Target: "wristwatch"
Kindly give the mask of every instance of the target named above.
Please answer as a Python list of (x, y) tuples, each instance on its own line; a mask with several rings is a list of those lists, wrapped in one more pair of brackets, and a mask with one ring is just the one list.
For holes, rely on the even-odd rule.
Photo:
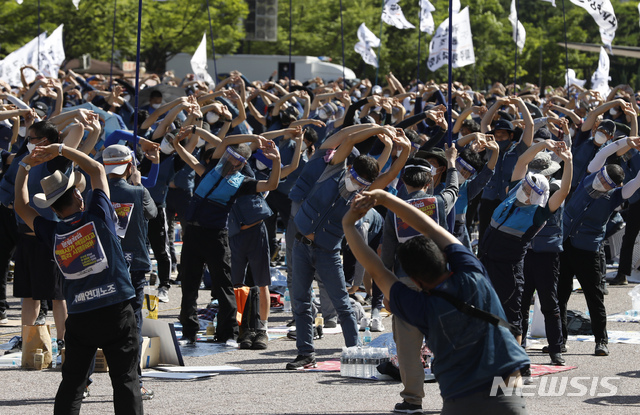
[(24, 167), (25, 171), (27, 171), (27, 172), (31, 169), (31, 165), (28, 164), (21, 160), (20, 162), (19, 160), (19, 165), (23, 167)]
[(62, 156), (62, 152), (64, 147), (64, 143), (61, 143), (58, 148), (58, 156)]

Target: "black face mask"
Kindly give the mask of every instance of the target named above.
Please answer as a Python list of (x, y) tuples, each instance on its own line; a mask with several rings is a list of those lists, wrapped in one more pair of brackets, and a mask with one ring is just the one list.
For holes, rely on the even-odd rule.
[(504, 152), (510, 147), (511, 143), (511, 141), (509, 140), (505, 140), (501, 141), (498, 141), (498, 145), (500, 150), (500, 152)]

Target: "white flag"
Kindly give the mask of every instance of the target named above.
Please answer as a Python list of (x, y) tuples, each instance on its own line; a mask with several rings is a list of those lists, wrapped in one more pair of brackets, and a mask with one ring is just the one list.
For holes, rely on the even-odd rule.
[(197, 80), (203, 81), (210, 85), (215, 85), (214, 81), (208, 73), (207, 70), (207, 56), (206, 35), (205, 31), (201, 42), (194, 54), (190, 62), (193, 71), (195, 75)]
[(354, 46), (354, 50), (361, 55), (364, 61), (368, 64), (373, 66), (377, 68), (378, 64), (377, 57), (373, 49), (366, 43), (360, 41)]
[(460, 0), (453, 0), (452, 3), (452, 8), (453, 14), (454, 16), (458, 14), (460, 12), (461, 6)]
[(16, 0), (16, 1), (20, 6), (23, 2), (23, 0)]
[(435, 30), (435, 25), (432, 13), (436, 9), (429, 0), (420, 0), (420, 6), (421, 10), (420, 15), (420, 30), (429, 34), (433, 34)]
[(516, 6), (516, 0), (512, 0), (511, 4), (510, 13), (508, 18), (512, 25), (513, 29), (513, 39), (517, 46), (521, 53), (525, 43), (526, 33), (524, 28), (522, 24), (518, 19), (517, 11)]
[(72, 0), (72, 2), (74, 5), (76, 9), (77, 10), (78, 10), (79, 4), (81, 0)]
[(565, 88), (568, 88), (569, 86), (574, 84), (580, 87), (583, 87), (587, 80), (583, 80), (577, 79), (575, 72), (573, 69), (568, 69), (565, 73)]
[(638, 6), (639, 14), (640, 12), (640, 4), (639, 2)]
[[(38, 66), (38, 39), (40, 42), (41, 49), (47, 36), (46, 32), (42, 32), (40, 36), (33, 39), (24, 46), (6, 56), (4, 60), (0, 61), (0, 78), (6, 81), (12, 86), (21, 86), (22, 84), (20, 78), (20, 67), (30, 64), (36, 67)], [(32, 82), (35, 78), (33, 71), (25, 71), (25, 77), (28, 82)]]
[(60, 25), (44, 42), (40, 50), (40, 69), (43, 74), (48, 77), (58, 78), (58, 71), (66, 56), (65, 55), (63, 44), (63, 25)]
[[(469, 7), (465, 7), (461, 12), (453, 17), (452, 25), (453, 29), (452, 44), (452, 68), (458, 68), (475, 63), (475, 58), (469, 16)], [(448, 64), (449, 44), (448, 40), (449, 20), (447, 19), (440, 24), (429, 46), (429, 55), (427, 63), (429, 70), (434, 71), (443, 65)]]
[(556, 8), (555, 0), (543, 0), (541, 1), (550, 2), (554, 8), (555, 6)]
[(375, 36), (375, 35), (371, 30), (366, 27), (365, 23), (362, 23), (359, 27), (357, 33), (358, 39), (362, 42), (366, 44), (370, 47), (379, 47), (381, 42), (379, 38)]
[(395, 27), (399, 29), (411, 29), (416, 27), (406, 20), (400, 6), (398, 4), (399, 0), (386, 0), (384, 6), (382, 16), (382, 20), (386, 23)]
[(610, 91), (609, 85), (608, 83), (611, 79), (609, 75), (610, 65), (610, 60), (608, 55), (605, 49), (601, 47), (598, 66), (597, 70), (593, 74), (591, 80), (591, 89), (595, 90), (599, 92), (604, 96), (608, 95)]
[(600, 30), (602, 43), (610, 48), (617, 28), (617, 19), (615, 15), (613, 7), (610, 0), (569, 0), (574, 4), (583, 8), (593, 17)]

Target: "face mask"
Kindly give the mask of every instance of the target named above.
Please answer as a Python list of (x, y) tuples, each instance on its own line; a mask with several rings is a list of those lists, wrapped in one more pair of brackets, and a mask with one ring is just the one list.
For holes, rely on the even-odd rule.
[(608, 191), (602, 183), (600, 179), (599, 175), (596, 175), (593, 180), (592, 185), (593, 189), (597, 191), (602, 193), (606, 193)]
[(509, 140), (505, 140), (503, 141), (499, 141), (497, 142), (500, 150), (500, 152), (505, 152), (509, 147), (511, 143)]
[(168, 138), (163, 138), (163, 139), (159, 148), (161, 152), (168, 155), (172, 153), (173, 153), (174, 149), (172, 144), (166, 139)]
[(607, 137), (606, 134), (600, 131), (597, 131), (594, 137), (595, 144), (602, 145), (607, 141)]
[(323, 109), (319, 109), (317, 113), (318, 118), (323, 121), (328, 119), (328, 115), (326, 111)]
[(206, 113), (206, 121), (211, 125), (212, 125), (218, 122), (219, 118), (219, 116), (217, 113), (210, 111)]
[(151, 104), (151, 107), (154, 109), (158, 109), (160, 108), (162, 104), (160, 103), (156, 104)]
[(199, 137), (198, 139), (198, 143), (196, 145), (197, 148), (199, 148), (205, 145), (206, 143), (207, 142), (203, 139)]
[(350, 193), (356, 192), (360, 187), (354, 183), (353, 179), (349, 177), (345, 179), (345, 186), (346, 190)]
[(301, 152), (304, 152), (308, 147), (307, 143), (303, 141), (301, 144)]
[(609, 111), (610, 115), (614, 116), (615, 118), (618, 114), (618, 112), (617, 108), (611, 108)]
[(521, 185), (520, 187), (517, 191), (516, 194), (516, 198), (520, 203), (524, 204), (528, 204), (529, 200), (529, 197), (525, 192)]
[(569, 128), (570, 136), (574, 137), (573, 136), (575, 135), (576, 130), (573, 128)]
[(129, 95), (123, 95), (122, 98), (125, 102), (130, 102), (131, 96)]
[(19, 126), (19, 134), (21, 137), (25, 137), (26, 133), (26, 128), (25, 126), (21, 126), (20, 128)]
[(28, 144), (27, 142), (27, 148), (29, 153), (33, 153), (31, 152), (35, 149), (36, 145), (29, 142)]
[(263, 163), (262, 161), (258, 160), (256, 160), (256, 168), (259, 170), (264, 170), (268, 169), (268, 166)]

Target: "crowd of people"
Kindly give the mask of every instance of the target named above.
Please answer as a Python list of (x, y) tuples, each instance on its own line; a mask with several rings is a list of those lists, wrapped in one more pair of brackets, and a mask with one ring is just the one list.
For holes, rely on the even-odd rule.
[[(640, 226), (635, 214), (640, 208), (638, 96), (628, 85), (615, 86), (607, 96), (575, 85), (542, 91), (535, 85), (494, 85), (481, 92), (454, 81), (450, 123), (446, 119), (448, 84), (413, 82), (404, 85), (390, 72), (382, 86), (363, 80), (282, 79), (250, 80), (236, 71), (215, 85), (207, 85), (191, 74), (180, 80), (170, 72), (141, 78), (143, 104), (136, 113), (132, 81), (60, 71), (58, 78), (47, 78), (30, 66), (22, 68), (22, 87), (0, 82), (0, 139), (2, 162), (0, 186), (0, 320), (6, 319), (8, 263), (15, 261), (13, 295), (22, 299), (22, 325), (34, 325), (50, 302), (60, 344), (67, 351), (56, 401), (56, 413), (77, 413), (88, 384), (96, 348), (102, 347), (110, 368), (116, 412), (142, 413), (142, 400), (154, 395), (140, 381), (139, 361), (144, 290), (151, 267), (150, 248), (157, 262), (158, 300), (166, 303), (176, 279), (181, 289), (180, 321), (187, 346), (195, 346), (199, 328), (197, 298), (204, 272), (211, 276), (211, 298), (217, 300), (216, 342), (237, 341), (241, 349), (267, 349), (272, 264), (286, 258), (287, 287), (291, 295), (297, 354), (285, 369), (298, 369), (316, 365), (314, 280), (319, 284), (320, 309), (327, 327), (341, 326), (346, 347), (358, 345), (358, 330), (384, 331), (379, 311), (385, 306), (391, 311), (403, 389), (396, 412), (421, 413), (424, 375), (420, 352), (425, 338), (435, 357), (433, 367), (444, 401), (443, 413), (459, 413), (480, 403), (503, 413), (527, 413), (522, 395), (488, 397), (495, 376), (517, 388), (530, 371), (524, 347), (533, 292), (538, 292), (549, 344), (546, 349), (552, 364), (564, 366), (567, 336), (567, 305), (576, 276), (587, 300), (596, 341), (595, 356), (607, 356), (605, 268), (617, 253), (605, 250), (605, 239), (625, 227), (617, 276), (609, 284), (626, 284), (631, 273), (633, 248)], [(259, 286), (258, 323), (240, 331), (234, 287)], [(352, 295), (364, 283), (372, 306), (370, 316), (356, 317)], [(174, 225), (180, 222), (183, 245), (179, 256), (173, 246)], [(277, 230), (285, 230), (286, 256), (280, 259)], [(104, 323), (97, 332), (86, 335), (97, 320)], [(35, 71), (35, 81), (26, 82), (29, 71)]]

